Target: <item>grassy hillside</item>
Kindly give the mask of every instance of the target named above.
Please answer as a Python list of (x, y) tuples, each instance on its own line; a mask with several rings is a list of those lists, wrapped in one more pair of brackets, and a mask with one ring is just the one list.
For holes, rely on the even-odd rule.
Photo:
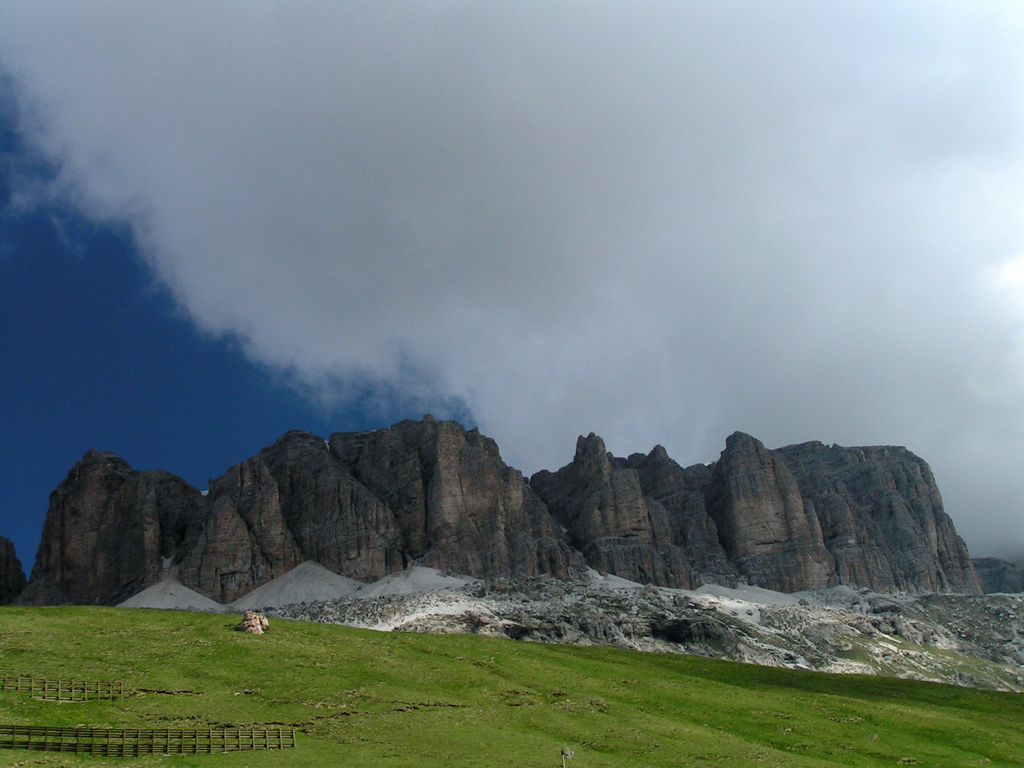
[(26, 751), (0, 750), (0, 765), (335, 766), (559, 767), (561, 746), (574, 746), (570, 768), (641, 766), (944, 766), (1018, 766), (1024, 763), (1024, 698), (1017, 694), (986, 692), (902, 680), (803, 673), (680, 656), (642, 654), (601, 647), (550, 646), (471, 636), (385, 634), (320, 624), (272, 620), (270, 634), (256, 637), (230, 631), (237, 617), (128, 609), (0, 608), (0, 675), (123, 680), (135, 693), (120, 701), (57, 704), (32, 700), (17, 692), (0, 692), (0, 724), (91, 725), (122, 727), (192, 727), (292, 725), (299, 730), (296, 750), (220, 755), (109, 759)]

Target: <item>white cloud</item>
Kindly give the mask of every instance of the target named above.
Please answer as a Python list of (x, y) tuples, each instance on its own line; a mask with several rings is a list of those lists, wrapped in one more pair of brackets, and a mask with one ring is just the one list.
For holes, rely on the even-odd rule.
[(576, 434), (597, 430), (618, 454), (665, 444), (681, 462), (712, 460), (731, 429), (747, 430), (773, 445), (810, 439), (847, 443), (902, 442), (932, 462), (954, 518), (975, 551), (992, 551), (1020, 528), (1019, 446), (1023, 443), (1021, 316), (1006, 312), (1007, 264), (1023, 247), (1024, 31), (1011, 3), (844, 5), (805, 3), (390, 3), (9, 3), (0, 8), (0, 63), (17, 78), (34, 121), (23, 128), (61, 165), (63, 187), (89, 214), (131, 222), (150, 263), (204, 332), (237, 334), (254, 359), (290, 371), (302, 385), (329, 397), (367, 379), (418, 404), (462, 398), (511, 462), (529, 471), (569, 460)]

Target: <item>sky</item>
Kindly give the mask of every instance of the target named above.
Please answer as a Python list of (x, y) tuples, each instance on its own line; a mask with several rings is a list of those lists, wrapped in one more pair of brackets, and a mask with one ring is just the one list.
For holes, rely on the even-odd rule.
[(199, 487), (293, 427), (328, 433), (376, 428), (432, 412), (495, 437), (507, 462), (528, 474), (570, 462), (578, 435), (596, 431), (617, 456), (664, 446), (680, 464), (715, 461), (733, 430), (749, 432), (771, 448), (811, 440), (848, 445), (904, 444), (931, 464), (948, 512), (974, 555), (1024, 556), (1024, 12), (1018, 2), (623, 1), (486, 3), (455, 0), (316, 2), (46, 2), (6, 0), (0, 6), (0, 533), (13, 539), (26, 570), (34, 559), (49, 494), (88, 448), (115, 451), (138, 469), (166, 468)]

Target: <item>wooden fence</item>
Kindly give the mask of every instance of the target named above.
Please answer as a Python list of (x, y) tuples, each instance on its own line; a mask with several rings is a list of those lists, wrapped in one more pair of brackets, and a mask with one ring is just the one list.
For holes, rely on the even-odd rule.
[(295, 748), (295, 729), (267, 728), (237, 729), (150, 729), (76, 728), (29, 726), (0, 726), (0, 748), (77, 753), (113, 757), (132, 757), (151, 754), (209, 754), (241, 751)]
[(124, 698), (124, 687), (122, 682), (115, 681), (44, 680), (26, 676), (0, 678), (0, 690), (27, 691), (34, 699), (63, 702), (76, 702), (92, 700), (108, 700)]

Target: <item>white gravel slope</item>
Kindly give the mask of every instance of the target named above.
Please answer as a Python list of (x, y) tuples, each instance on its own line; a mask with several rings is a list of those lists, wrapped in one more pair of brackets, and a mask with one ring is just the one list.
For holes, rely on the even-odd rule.
[(153, 585), (120, 603), (118, 607), (135, 608), (147, 608), (171, 610), (180, 610), (217, 613), (226, 612), (228, 608), (182, 585), (175, 577), (171, 576)]
[(241, 611), (304, 602), (333, 600), (353, 595), (365, 586), (361, 583), (350, 578), (334, 573), (318, 563), (310, 560), (300, 564), (290, 571), (253, 590), (230, 604), (231, 609)]

